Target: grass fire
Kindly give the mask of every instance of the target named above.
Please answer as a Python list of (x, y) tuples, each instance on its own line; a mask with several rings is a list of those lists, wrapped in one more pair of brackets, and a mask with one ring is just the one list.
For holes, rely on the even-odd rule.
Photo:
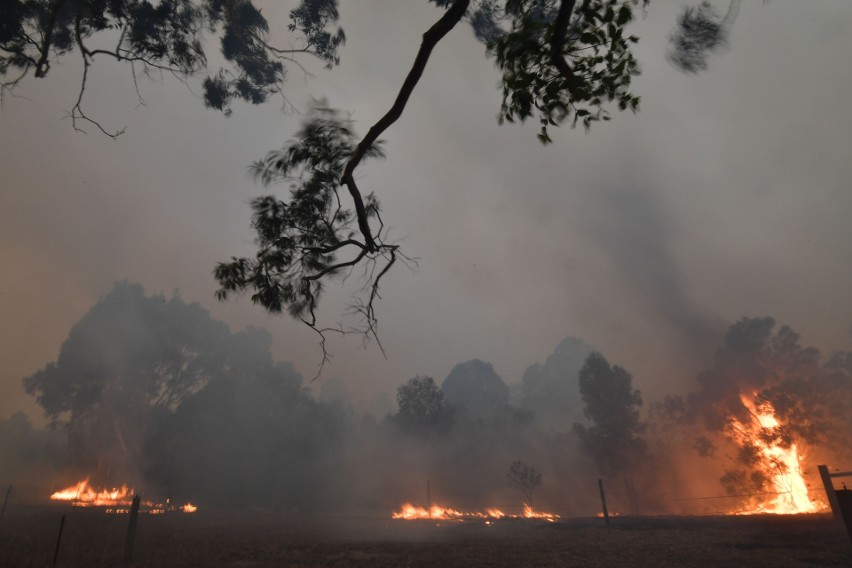
[[(197, 305), (145, 294), (141, 287), (123, 283), (101, 301), (74, 328), (55, 362), (25, 378), (25, 386), (43, 407), (53, 429), (38, 429), (22, 416), (0, 422), (0, 449), (11, 458), (1, 525), (27, 528), (0, 531), (0, 540), (14, 537), (25, 557), (56, 549), (85, 565), (120, 557), (128, 534), (139, 532), (134, 550), (150, 565), (181, 565), (162, 555), (177, 554), (169, 533), (201, 543), (205, 534), (216, 535), (215, 559), (193, 556), (186, 564), (229, 564), (226, 542), (240, 561), (255, 553), (262, 564), (281, 561), (274, 543), (285, 540), (288, 551), (313, 543), (354, 542), (381, 542), (363, 553), (370, 559), (399, 543), (419, 543), (441, 564), (440, 542), (520, 541), (520, 549), (540, 548), (544, 535), (554, 536), (549, 558), (567, 566), (592, 543), (618, 552), (623, 544), (600, 532), (614, 526), (623, 528), (631, 550), (647, 550), (639, 533), (646, 534), (689, 567), (696, 552), (672, 537), (684, 527), (698, 528), (719, 543), (713, 552), (736, 564), (769, 530), (794, 543), (801, 533), (821, 543), (819, 553), (808, 547), (784, 558), (812, 559), (829, 565), (845, 553), (846, 540), (832, 544), (816, 533), (836, 534), (845, 470), (852, 469), (852, 353), (822, 354), (770, 318), (745, 318), (732, 324), (684, 392), (651, 397), (639, 389), (642, 380), (577, 338), (565, 338), (544, 362), (530, 365), (518, 382), (507, 384), (490, 363), (475, 359), (455, 365), (441, 382), (424, 374), (396, 386), (396, 404), (359, 403), (343, 380), (304, 381), (292, 366), (273, 358), (269, 333), (251, 328), (234, 334)], [(82, 547), (84, 531), (105, 532), (99, 552)], [(330, 556), (304, 557), (307, 565), (334, 563)], [(773, 552), (766, 552), (770, 566), (788, 566)], [(410, 557), (400, 553), (376, 564), (391, 565)]]
[[(129, 512), (133, 497), (137, 492), (123, 484), (120, 488), (102, 489), (98, 490), (91, 486), (88, 479), (84, 479), (76, 484), (52, 493), (49, 498), (54, 501), (69, 503), (74, 507), (99, 508), (108, 513), (125, 513)], [(197, 511), (197, 507), (191, 503), (186, 503), (182, 505), (174, 505), (168, 500), (164, 503), (159, 503), (147, 500), (141, 500), (141, 511), (150, 514), (162, 514), (167, 512), (176, 511), (187, 513), (193, 513)]]
[(413, 520), (435, 520), (454, 521), (475, 520), (526, 519), (539, 519), (551, 522), (559, 519), (559, 515), (537, 511), (528, 505), (524, 505), (522, 514), (506, 514), (502, 510), (492, 507), (486, 508), (481, 511), (460, 511), (438, 505), (433, 505), (426, 507), (415, 506), (410, 503), (406, 503), (401, 506), (400, 510), (392, 514), (392, 519)]

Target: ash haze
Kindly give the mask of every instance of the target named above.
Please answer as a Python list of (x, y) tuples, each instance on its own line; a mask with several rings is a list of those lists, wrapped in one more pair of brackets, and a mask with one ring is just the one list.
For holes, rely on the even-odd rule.
[[(696, 388), (695, 373), (706, 367), (726, 328), (742, 316), (770, 316), (802, 333), (803, 342), (829, 353), (852, 345), (852, 222), (852, 115), (847, 98), (852, 89), (852, 6), (845, 0), (817, 2), (744, 3), (730, 34), (727, 49), (710, 57), (708, 71), (694, 76), (681, 74), (666, 61), (667, 40), (682, 3), (655, 1), (635, 27), (642, 73), (634, 84), (643, 101), (638, 115), (621, 113), (587, 133), (563, 127), (553, 132), (554, 144), (543, 148), (535, 139), (536, 126), (497, 125), (498, 73), (468, 28), (460, 25), (436, 49), (402, 119), (386, 133), (388, 158), (361, 168), (359, 184), (381, 198), (384, 215), (410, 255), (420, 258), (419, 272), (396, 269), (384, 283), (378, 314), (387, 360), (374, 345), (363, 351), (358, 338), (332, 339), (333, 360), (313, 387), (337, 377), (364, 406), (419, 373), (444, 378), (456, 364), (476, 358), (488, 362), (509, 385), (519, 384), (527, 366), (544, 361), (567, 335), (578, 337), (630, 370), (647, 400)], [(282, 113), (274, 102), (260, 107), (237, 106), (230, 118), (204, 108), (197, 91), (167, 77), (139, 84), (146, 106), (138, 106), (129, 70), (106, 63), (93, 68), (85, 101), (86, 111), (107, 125), (128, 130), (117, 140), (74, 132), (63, 111), (73, 106), (80, 69), (74, 57), (65, 57), (46, 79), (28, 79), (4, 105), (0, 123), (0, 164), (3, 186), (0, 208), (0, 315), (0, 418), (22, 410), (38, 423), (43, 415), (20, 381), (55, 359), (72, 326), (121, 279), (139, 283), (148, 291), (197, 302), (236, 331), (255, 325), (271, 332), (273, 354), (310, 379), (320, 359), (315, 333), (286, 316), (271, 316), (245, 298), (217, 304), (211, 272), (216, 262), (252, 253), (249, 200), (268, 191), (251, 180), (246, 165), (285, 143), (299, 127), (300, 113)], [(309, 78), (292, 66), (285, 96), (302, 112), (318, 97), (350, 113), (362, 135), (390, 105), (419, 45), (419, 37), (439, 13), (423, 0), (364, 0), (341, 4), (341, 22), (349, 37), (338, 69), (311, 66)], [(326, 295), (320, 315), (334, 325), (353, 282)], [(264, 14), (285, 26), (287, 9), (270, 2)]]

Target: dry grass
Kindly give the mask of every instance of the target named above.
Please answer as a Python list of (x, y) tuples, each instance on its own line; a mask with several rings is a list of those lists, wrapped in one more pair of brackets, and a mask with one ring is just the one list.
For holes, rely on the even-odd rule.
[[(638, 567), (767, 567), (852, 566), (852, 543), (825, 515), (792, 516), (615, 518), (609, 529), (598, 519), (580, 519), (554, 523), (520, 520), (499, 521), (490, 525), (480, 522), (450, 523), (396, 521), (380, 516), (275, 514), (254, 512), (201, 512), (191, 515), (140, 516), (134, 566), (168, 567), (189, 566), (233, 567), (290, 566), (348, 567), (353, 566), (469, 567), (482, 566)], [(50, 567), (61, 515), (67, 514), (58, 566), (121, 566), (128, 515), (107, 515), (95, 510), (41, 509), (8, 512), (0, 521), (0, 567)]]

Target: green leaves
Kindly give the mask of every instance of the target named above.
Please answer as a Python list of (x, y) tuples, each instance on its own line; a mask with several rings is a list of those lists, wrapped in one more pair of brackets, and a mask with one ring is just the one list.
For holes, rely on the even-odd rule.
[(339, 15), (337, 5), (337, 0), (302, 0), (299, 6), (290, 12), (290, 23), (288, 27), (289, 31), (299, 33), (304, 37), (306, 45), (322, 60), (326, 62), (326, 67), (331, 68), (339, 63), (338, 49), (345, 43), (345, 34), (341, 27), (332, 32), (328, 28), (339, 20)]
[[(252, 290), (252, 301), (275, 313), (286, 310), (292, 317), (313, 319), (313, 311), (322, 292), (324, 277), (334, 277), (340, 270), (353, 265), (367, 254), (364, 245), (355, 239), (355, 219), (351, 210), (342, 207), (338, 193), (339, 179), (346, 162), (356, 147), (356, 138), (349, 121), (327, 107), (317, 106), (290, 145), (278, 151), (271, 152), (263, 159), (252, 165), (254, 176), (266, 185), (283, 182), (290, 183), (290, 200), (285, 202), (271, 195), (257, 198), (250, 203), (253, 211), (252, 225), (256, 233), (257, 252), (254, 258), (233, 258), (216, 266), (213, 274), (221, 286), (215, 295), (221, 300), (227, 299), (231, 292)], [(381, 208), (373, 195), (367, 197), (367, 215), (377, 217)], [(368, 149), (365, 157), (384, 157), (379, 143)], [(337, 254), (344, 251), (353, 251), (354, 259), (337, 263)]]
[(707, 69), (707, 56), (727, 43), (728, 27), (708, 2), (703, 1), (696, 7), (687, 7), (678, 19), (676, 30), (670, 38), (670, 49), (667, 55), (670, 62), (681, 71), (694, 74)]
[[(488, 43), (489, 50), (503, 74), (503, 99), (498, 120), (512, 122), (538, 116), (542, 128), (536, 136), (543, 143), (551, 142), (548, 127), (561, 125), (569, 117), (573, 128), (580, 122), (587, 131), (593, 122), (610, 119), (605, 104), (616, 101), (620, 110), (637, 110), (639, 101), (629, 90), (632, 77), (639, 73), (638, 63), (629, 46), (637, 41), (636, 36), (624, 37), (623, 28), (632, 21), (635, 0), (592, 0), (584, 3), (574, 11), (564, 33), (564, 44), (554, 49), (553, 42), (558, 39), (556, 13), (560, 3), (556, 0), (511, 0), (506, 3), (506, 15), (511, 21), (510, 31)], [(566, 66), (562, 71), (556, 66), (563, 61)], [(555, 59), (554, 54), (558, 55), (561, 61)]]
[(640, 420), (642, 401), (641, 392), (632, 388), (632, 376), (624, 369), (618, 366), (611, 366), (600, 353), (592, 353), (587, 358), (578, 376), (580, 392), (584, 403), (584, 414), (593, 423), (589, 426), (574, 424), (574, 431), (580, 438), (586, 450), (605, 473), (620, 473), (645, 452), (645, 443), (641, 436), (646, 427)]
[(208, 60), (202, 35), (218, 37), (225, 65), (211, 70), (203, 83), (205, 105), (229, 114), (232, 101), (240, 100), (259, 105), (281, 90), (286, 76), (285, 62), (292, 61), (300, 54), (313, 55), (331, 67), (339, 62), (338, 52), (345, 40), (345, 33), (336, 24), (339, 18), (336, 0), (302, 0), (290, 13), (289, 31), (295, 36), (294, 48), (280, 49), (268, 44), (269, 23), (253, 0), (4, 0), (0, 9), (0, 75), (17, 70), (18, 76), (0, 85), (4, 89), (10, 89), (30, 71), (37, 77), (46, 76), (53, 61), (76, 49), (82, 53), (87, 66), (105, 57), (138, 66), (147, 71), (166, 71), (185, 78), (205, 72)]

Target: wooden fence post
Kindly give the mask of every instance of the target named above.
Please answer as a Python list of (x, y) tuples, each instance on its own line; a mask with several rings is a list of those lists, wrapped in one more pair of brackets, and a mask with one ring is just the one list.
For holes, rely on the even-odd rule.
[(9, 485), (3, 502), (2, 509), (0, 509), (0, 517), (4, 516), (8, 500), (12, 489), (12, 485), (10, 483)]
[(852, 471), (830, 473), (827, 465), (817, 465), (818, 469), (831, 510), (836, 521), (840, 523), (843, 519), (839, 502), (833, 484), (832, 478), (848, 477), (852, 477)]
[(125, 564), (129, 565), (132, 563), (133, 549), (135, 540), (138, 517), (140, 503), (140, 499), (139, 495), (135, 495), (132, 501), (129, 524), (128, 529), (125, 548), (124, 559)]
[(847, 531), (851, 541), (852, 539), (852, 490), (846, 489), (836, 491), (836, 497), (842, 518), (846, 526)]
[(600, 494), (602, 506), (603, 515), (605, 520), (606, 525), (609, 526), (610, 524), (604, 488), (603, 481), (600, 477), (598, 483)]
[(61, 540), (63, 532), (66, 516), (62, 514), (59, 530), (55, 547), (52, 565), (55, 568), (57, 564)]

